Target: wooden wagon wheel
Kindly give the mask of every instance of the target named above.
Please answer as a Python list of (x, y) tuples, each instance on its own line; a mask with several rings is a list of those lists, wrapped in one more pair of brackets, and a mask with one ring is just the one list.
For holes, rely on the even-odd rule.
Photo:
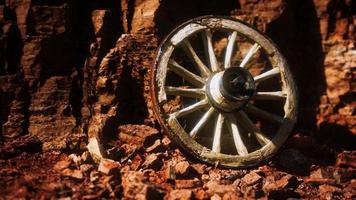
[(297, 104), (296, 87), (287, 62), (273, 42), (267, 37), (250, 26), (235, 19), (224, 17), (205, 16), (193, 19), (179, 26), (169, 34), (158, 49), (156, 60), (151, 76), (151, 88), (155, 114), (160, 123), (170, 138), (187, 152), (201, 160), (210, 163), (226, 167), (245, 167), (255, 165), (269, 158), (276, 153), (288, 137), (296, 120)]

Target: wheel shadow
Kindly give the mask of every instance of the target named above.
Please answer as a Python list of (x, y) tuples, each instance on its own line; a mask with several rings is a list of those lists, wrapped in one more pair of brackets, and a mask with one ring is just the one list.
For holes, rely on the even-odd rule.
[(299, 109), (298, 120), (296, 128), (300, 130), (311, 130), (315, 131), (317, 122), (316, 120), (318, 107), (320, 103), (320, 97), (326, 92), (326, 84), (323, 65), (324, 57), (322, 46), (322, 36), (320, 30), (319, 18), (318, 20), (315, 6), (312, 0), (306, 1), (302, 4), (295, 0), (288, 0), (286, 4), (285, 10), (279, 18), (268, 25), (266, 33), (279, 47), (283, 54), (287, 59), (291, 68), (292, 73), (294, 74), (299, 92)]

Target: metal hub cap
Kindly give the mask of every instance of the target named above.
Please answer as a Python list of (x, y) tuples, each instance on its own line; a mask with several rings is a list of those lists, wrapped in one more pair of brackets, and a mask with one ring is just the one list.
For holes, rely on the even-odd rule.
[(286, 61), (274, 43), (264, 35), (240, 21), (231, 18), (207, 16), (191, 20), (179, 26), (169, 34), (158, 49), (156, 61), (151, 73), (151, 91), (155, 115), (168, 136), (186, 152), (205, 162), (227, 167), (243, 167), (255, 165), (271, 157), (283, 144), (291, 131), (296, 118), (297, 108), (297, 96), (294, 81)]
[(207, 81), (206, 90), (206, 94), (208, 98), (209, 102), (212, 106), (220, 111), (225, 112), (234, 112), (242, 108), (250, 100), (253, 95), (255, 90), (255, 86), (253, 78), (251, 74), (246, 70), (242, 68), (238, 67), (232, 67), (220, 72), (215, 74)]

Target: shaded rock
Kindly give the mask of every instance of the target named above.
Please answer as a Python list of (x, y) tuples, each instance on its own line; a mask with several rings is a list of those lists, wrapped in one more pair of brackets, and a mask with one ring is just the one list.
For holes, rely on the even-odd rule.
[(176, 164), (174, 170), (175, 168), (175, 174), (177, 179), (180, 179), (193, 178), (197, 177), (200, 174), (189, 164), (190, 163), (186, 161), (182, 161)]
[(356, 179), (356, 169), (354, 168), (348, 167), (350, 168), (336, 168), (333, 172), (333, 176), (337, 183), (344, 183), (349, 181), (353, 179)]
[(107, 175), (119, 175), (120, 173), (121, 164), (117, 162), (109, 159), (101, 159), (100, 163), (98, 167), (98, 171), (103, 173)]
[(98, 171), (94, 170), (90, 172), (90, 181), (93, 182), (97, 181), (100, 177), (100, 175)]
[(146, 158), (146, 159), (143, 164), (142, 163), (143, 168), (150, 168), (155, 170), (159, 170), (163, 165), (163, 155), (161, 154), (149, 154)]
[(164, 151), (164, 147), (161, 142), (161, 140), (157, 139), (152, 145), (146, 148), (146, 152), (150, 153), (157, 152), (162, 152)]
[(62, 176), (65, 176), (73, 178), (78, 180), (82, 180), (84, 178), (83, 174), (80, 170), (76, 170), (68, 169), (69, 168), (65, 169), (61, 172)]
[(287, 149), (283, 151), (282, 151), (277, 159), (277, 163), (282, 167), (291, 172), (302, 175), (306, 175), (308, 172), (310, 167), (310, 163), (309, 159), (305, 156), (299, 151), (295, 149)]
[(123, 125), (118, 128), (119, 132), (119, 139), (124, 143), (135, 144), (139, 146), (148, 146), (152, 145), (155, 141), (161, 137), (158, 130), (148, 126), (142, 125)]
[(80, 169), (83, 173), (87, 173), (90, 172), (93, 168), (94, 170), (94, 165), (90, 164), (84, 164), (80, 165)]
[(319, 196), (324, 199), (337, 199), (337, 196), (341, 197), (342, 191), (340, 188), (334, 186), (328, 185), (327, 185), (324, 184), (319, 186)]
[(305, 181), (309, 183), (320, 184), (330, 184), (335, 183), (334, 175), (333, 174), (333, 170), (332, 168), (324, 167), (322, 168), (320, 168), (315, 171), (314, 171), (310, 174), (309, 178), (306, 178)]
[(336, 160), (336, 164), (334, 164), (338, 167), (351, 167), (356, 168), (356, 151), (352, 151), (350, 152), (343, 152), (339, 154), (338, 155)]
[(150, 199), (154, 200), (158, 199), (162, 199), (165, 194), (162, 190), (151, 184), (145, 183), (145, 179), (142, 173), (133, 171), (127, 171), (129, 172), (123, 174), (122, 178), (123, 194), (123, 199)]

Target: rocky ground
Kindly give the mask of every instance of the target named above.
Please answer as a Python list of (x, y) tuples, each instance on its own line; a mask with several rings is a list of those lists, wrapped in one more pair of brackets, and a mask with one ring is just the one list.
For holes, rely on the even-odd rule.
[[(355, 199), (356, 123), (355, 111), (356, 21), (356, 1), (352, 0), (291, 0), (182, 0), (172, 1), (150, 0), (90, 0), (86, 1), (66, 0), (0, 0), (0, 199), (96, 199), (100, 198), (153, 199), (167, 198), (202, 199), (266, 198), (277, 199), (296, 198)], [(153, 115), (149, 91), (150, 71), (154, 63), (157, 48), (164, 37), (175, 27), (186, 20), (203, 15), (225, 15), (240, 19), (254, 26), (274, 41), (288, 61), (297, 83), (300, 96), (298, 121), (287, 143), (273, 159), (254, 168), (237, 170), (220, 169), (200, 162), (181, 152), (165, 137)], [(93, 138), (105, 144), (105, 150), (98, 153), (107, 158), (96, 164), (87, 151), (87, 146)]]
[(171, 141), (154, 128), (143, 125), (126, 125), (120, 127), (115, 138), (109, 141), (107, 153), (110, 159), (104, 159), (98, 164), (94, 163), (87, 151), (77, 152), (41, 152), (41, 144), (36, 138), (27, 136), (20, 137), (15, 140), (1, 142), (0, 149), (1, 160), (0, 181), (2, 188), (1, 199), (52, 199), (56, 198), (67, 199), (96, 199), (100, 198), (113, 199), (117, 198), (130, 199), (241, 199), (249, 198), (274, 199), (300, 198), (307, 199), (356, 199), (356, 151), (341, 151), (341, 146), (320, 144), (314, 138), (297, 134), (291, 137), (281, 152), (272, 160), (257, 167), (237, 170), (227, 169), (220, 169), (200, 162), (188, 157), (173, 145)]

